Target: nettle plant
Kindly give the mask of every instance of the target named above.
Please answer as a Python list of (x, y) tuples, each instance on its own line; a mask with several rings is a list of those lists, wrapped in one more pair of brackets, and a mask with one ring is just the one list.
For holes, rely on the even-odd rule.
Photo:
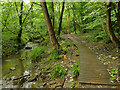
[(31, 53), (31, 58), (33, 62), (38, 62), (38, 59), (41, 59), (43, 56), (45, 51), (45, 47), (43, 46), (39, 47), (38, 47), (34, 49), (33, 50)]
[(65, 76), (66, 72), (66, 71), (62, 66), (62, 65), (58, 63), (53, 67), (52, 74), (52, 78), (63, 78)]
[(53, 60), (53, 61), (60, 58), (60, 56), (57, 50), (51, 49), (50, 52), (50, 56), (49, 54), (48, 60)]

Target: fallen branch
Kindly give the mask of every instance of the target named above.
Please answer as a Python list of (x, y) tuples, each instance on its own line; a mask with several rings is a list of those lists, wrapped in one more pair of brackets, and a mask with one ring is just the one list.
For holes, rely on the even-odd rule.
[(36, 77), (30, 80), (27, 81), (29, 82), (37, 81), (37, 79), (39, 75), (36, 75)]
[(20, 77), (13, 79), (13, 81), (16, 80), (29, 76), (30, 76), (30, 74), (28, 75), (20, 76)]
[(58, 87), (64, 88), (63, 87), (66, 79), (64, 77), (64, 80), (62, 84), (60, 85), (54, 86), (56, 87), (52, 90), (54, 90)]

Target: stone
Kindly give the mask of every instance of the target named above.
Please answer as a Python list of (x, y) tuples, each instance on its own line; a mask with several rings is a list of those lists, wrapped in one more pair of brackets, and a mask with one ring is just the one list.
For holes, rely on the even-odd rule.
[(11, 72), (12, 71), (16, 70), (16, 68), (14, 67), (10, 67)]
[(23, 61), (25, 59), (23, 58), (19, 58), (19, 60)]

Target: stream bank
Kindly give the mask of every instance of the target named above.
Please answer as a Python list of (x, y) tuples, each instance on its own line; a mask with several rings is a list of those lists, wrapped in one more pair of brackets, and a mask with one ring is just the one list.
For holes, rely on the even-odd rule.
[[(30, 54), (34, 48), (38, 47), (39, 45), (36, 43), (28, 42), (27, 47), (28, 48), (21, 49), (18, 53), (5, 58), (4, 58), (2, 63), (3, 65), (3, 88), (44, 88), (56, 88), (61, 87), (68, 88), (72, 87), (72, 86), (76, 81), (72, 78), (71, 69), (75, 64), (79, 63), (79, 56), (77, 48), (73, 43), (71, 45), (71, 41), (67, 40), (67, 41), (65, 40), (66, 43), (64, 44), (67, 48), (67, 53), (60, 58), (62, 59), (54, 60), (50, 60), (49, 62), (48, 57), (49, 49), (50, 47), (46, 49), (46, 51), (44, 57), (43, 57), (41, 62), (37, 63), (32, 63), (31, 61)], [(66, 73), (65, 77), (61, 78), (52, 78), (52, 70), (57, 63), (61, 64), (64, 69), (65, 69)]]

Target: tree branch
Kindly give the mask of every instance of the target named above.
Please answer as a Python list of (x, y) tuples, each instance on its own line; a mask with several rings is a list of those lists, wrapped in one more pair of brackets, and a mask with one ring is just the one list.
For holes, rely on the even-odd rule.
[(19, 17), (20, 17), (17, 6), (16, 1), (15, 3), (16, 9), (18, 16)]
[(34, 2), (31, 2), (38, 5), (42, 7), (42, 5)]
[(24, 23), (29, 13), (33, 6), (33, 4), (32, 4), (29, 10), (28, 11), (28, 12), (25, 17), (22, 24)]

